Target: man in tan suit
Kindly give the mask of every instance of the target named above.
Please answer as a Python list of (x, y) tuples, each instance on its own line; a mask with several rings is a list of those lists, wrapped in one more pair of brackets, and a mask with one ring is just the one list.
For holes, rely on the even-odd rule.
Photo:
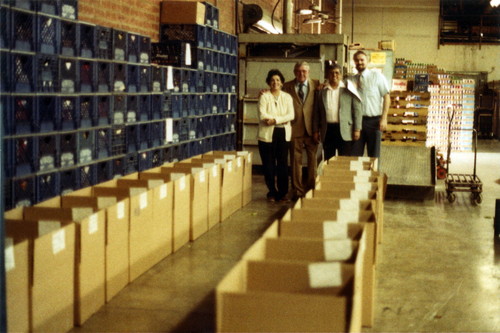
[[(299, 62), (295, 64), (294, 71), (295, 79), (284, 84), (283, 90), (292, 96), (294, 108), (295, 117), (292, 123), (291, 155), (292, 175), (292, 185), (294, 197), (303, 197), (306, 192), (314, 187), (317, 167), (316, 155), (318, 146), (313, 137), (312, 123), (315, 91), (320, 83), (316, 80), (309, 79), (309, 66), (307, 62)], [(304, 147), (307, 155), (307, 168), (308, 172), (305, 185), (302, 180), (302, 154)]]

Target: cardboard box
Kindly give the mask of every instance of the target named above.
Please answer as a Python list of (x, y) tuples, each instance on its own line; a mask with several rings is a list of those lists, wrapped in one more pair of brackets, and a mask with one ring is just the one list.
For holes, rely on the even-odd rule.
[(160, 24), (194, 24), (205, 25), (205, 16), (206, 8), (204, 4), (200, 2), (172, 1), (161, 1), (160, 18)]
[(75, 271), (75, 223), (40, 222), (5, 219), (6, 237), (27, 237), (29, 244), (29, 259), (31, 292), (30, 317), (30, 332), (66, 332), (72, 329), (74, 325)]
[(171, 167), (162, 167), (162, 172), (168, 172), (173, 174), (178, 173), (190, 175), (191, 184), (190, 189), (190, 210), (191, 208), (190, 217), (190, 242), (195, 240), (208, 231), (209, 227), (208, 220), (208, 203), (209, 199), (208, 194), (209, 177), (207, 169), (203, 168), (189, 167), (191, 166), (180, 164), (176, 164)]
[(119, 201), (114, 196), (106, 197), (94, 196), (93, 187), (88, 187), (68, 194), (61, 197), (61, 207), (71, 207), (88, 206), (93, 207), (95, 211), (104, 210), (105, 214), (105, 278), (106, 276), (105, 289), (106, 301), (110, 300), (129, 283), (129, 278), (129, 199), (123, 199)]
[(119, 200), (115, 197), (106, 197), (94, 196), (93, 187), (89, 187), (75, 191), (61, 197), (61, 207), (93, 207), (94, 211), (104, 210), (105, 214), (105, 295), (107, 303), (110, 300), (129, 283), (129, 198)]
[(252, 201), (252, 173), (253, 157), (253, 153), (248, 151), (211, 151), (203, 156), (210, 156), (210, 155), (222, 157), (229, 159), (231, 155), (236, 156), (241, 156), (243, 159), (243, 169), (242, 196), (242, 207)]
[(117, 180), (117, 187), (127, 187), (131, 188), (144, 186), (148, 188), (152, 196), (152, 218), (147, 225), (143, 225), (143, 230), (145, 241), (142, 245), (144, 249), (145, 253), (143, 260), (146, 266), (152, 267), (167, 256), (172, 253), (172, 234), (173, 212), (173, 183), (166, 183), (160, 179), (153, 179), (147, 180), (139, 179), (139, 173), (134, 173)]
[(208, 170), (208, 174), (208, 227), (209, 229), (221, 222), (221, 181), (222, 177), (221, 166), (215, 163), (196, 163), (188, 161), (183, 161), (174, 164), (175, 166), (180, 165), (184, 165), (191, 168), (202, 167)]
[[(293, 332), (360, 331), (360, 294), (357, 290), (358, 284), (362, 281), (361, 277), (354, 279), (355, 269), (353, 264), (293, 262), (269, 260), (245, 260), (238, 263), (222, 281), (217, 288), (217, 332), (276, 332), (280, 331)], [(315, 270), (321, 271), (326, 270), (335, 271), (334, 276), (338, 283), (326, 284), (317, 283)]]
[(228, 155), (227, 157), (219, 157), (217, 156), (203, 155), (203, 157), (190, 159), (191, 162), (200, 163), (216, 163), (221, 165), (222, 172), (221, 185), (221, 221), (223, 221), (242, 207), (242, 195), (243, 187), (242, 183), (243, 175), (243, 161), (241, 156)]
[(139, 179), (161, 179), (166, 182), (173, 182), (173, 207), (172, 240), (172, 252), (176, 251), (189, 242), (190, 222), (190, 198), (191, 184), (190, 175), (171, 174), (162, 172), (162, 167), (158, 167), (139, 173)]
[(75, 223), (76, 231), (75, 246), (75, 309), (74, 313), (76, 326), (82, 325), (87, 319), (101, 308), (105, 303), (105, 215), (104, 211), (99, 211), (94, 213), (93, 209), (88, 207), (70, 208), (62, 208), (60, 202), (60, 196), (51, 201), (54, 205), (53, 207), (41, 206), (25, 207), (24, 212), (24, 219), (30, 221), (42, 221), (61, 222), (55, 224)]
[(112, 181), (97, 185), (93, 187), (94, 196), (115, 196), (118, 200), (129, 199), (129, 281), (133, 281), (151, 267), (146, 259), (149, 252), (149, 241), (148, 236), (150, 233), (150, 225), (153, 218), (152, 199), (152, 192), (148, 190), (147, 185), (130, 187), (126, 186), (118, 186), (117, 179), (112, 180)]
[(5, 240), (5, 266), (6, 290), (7, 332), (29, 332), (30, 326), (30, 280), (28, 240), (24, 238), (13, 238), (7, 237)]

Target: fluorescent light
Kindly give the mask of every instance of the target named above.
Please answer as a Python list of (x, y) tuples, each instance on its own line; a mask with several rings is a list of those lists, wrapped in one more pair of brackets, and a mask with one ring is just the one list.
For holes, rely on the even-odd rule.
[(314, 12), (310, 9), (300, 9), (298, 13), (302, 15), (310, 15)]
[(265, 20), (261, 20), (254, 24), (254, 25), (272, 34), (282, 34), (283, 32), (280, 26), (275, 24), (276, 25), (276, 29), (269, 21)]
[(490, 0), (490, 5), (493, 7), (498, 7), (500, 4), (500, 0)]

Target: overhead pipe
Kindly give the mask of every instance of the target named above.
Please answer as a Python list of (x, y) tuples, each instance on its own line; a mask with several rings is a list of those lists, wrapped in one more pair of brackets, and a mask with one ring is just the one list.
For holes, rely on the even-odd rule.
[(293, 24), (293, 0), (284, 0), (283, 7), (283, 32), (286, 34), (292, 34), (294, 33)]

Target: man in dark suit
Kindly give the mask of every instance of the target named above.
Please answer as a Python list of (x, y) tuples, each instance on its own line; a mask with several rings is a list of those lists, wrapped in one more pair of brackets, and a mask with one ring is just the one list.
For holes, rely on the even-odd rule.
[[(317, 80), (313, 80), (309, 78), (309, 72), (310, 68), (308, 62), (299, 62), (295, 64), (294, 71), (295, 79), (284, 84), (283, 90), (292, 96), (295, 115), (295, 119), (291, 122), (292, 128), (291, 151), (292, 179), (292, 186), (294, 193), (294, 197), (303, 197), (308, 190), (314, 188), (317, 166), (316, 156), (318, 144), (313, 138), (312, 121), (315, 92), (319, 83)], [(307, 179), (304, 184), (302, 180), (302, 161), (303, 149), (305, 149), (307, 156)]]
[(349, 156), (351, 152), (352, 141), (357, 141), (360, 137), (363, 116), (362, 103), (359, 97), (355, 94), (355, 90), (350, 91), (344, 82), (340, 65), (334, 64), (327, 69), (327, 75), (328, 81), (322, 89), (317, 91), (317, 95), (315, 99), (313, 122), (313, 130), (314, 140), (323, 142), (324, 155), (324, 159), (327, 160), (336, 155)]

